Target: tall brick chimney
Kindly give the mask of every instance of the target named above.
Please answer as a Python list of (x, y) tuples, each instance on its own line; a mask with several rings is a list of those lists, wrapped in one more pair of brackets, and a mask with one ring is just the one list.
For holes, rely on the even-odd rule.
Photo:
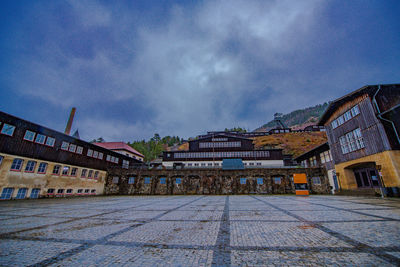
[(70, 135), (70, 133), (74, 117), (76, 110), (76, 109), (77, 108), (73, 107), (70, 114), (69, 119), (66, 126), (65, 131), (64, 133), (68, 135)]

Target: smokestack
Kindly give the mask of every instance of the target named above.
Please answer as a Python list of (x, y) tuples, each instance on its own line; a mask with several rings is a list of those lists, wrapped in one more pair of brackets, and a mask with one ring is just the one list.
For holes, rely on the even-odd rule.
[(67, 123), (67, 127), (66, 125), (65, 131), (64, 133), (68, 135), (70, 135), (70, 133), (74, 117), (76, 109), (74, 106), (71, 110), (71, 111), (68, 122)]

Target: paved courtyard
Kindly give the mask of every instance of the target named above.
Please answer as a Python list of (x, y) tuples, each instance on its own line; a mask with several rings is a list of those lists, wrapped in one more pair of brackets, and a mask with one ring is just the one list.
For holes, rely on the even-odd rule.
[(171, 196), (103, 197), (64, 199), (52, 199), (0, 202), (0, 266), (48, 265), (61, 266), (265, 266), (297, 265), (378, 266), (400, 266), (400, 201), (362, 198), (357, 197), (315, 196), (308, 197), (243, 195), (239, 196)]

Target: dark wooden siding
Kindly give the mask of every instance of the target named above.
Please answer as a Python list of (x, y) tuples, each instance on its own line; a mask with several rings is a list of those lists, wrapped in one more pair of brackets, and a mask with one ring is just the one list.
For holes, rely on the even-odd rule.
[[(359, 102), (360, 114), (334, 129), (333, 130), (330, 123), (325, 125), (332, 155), (336, 164), (343, 162), (360, 158), (369, 155), (392, 149), (381, 121), (375, 116), (374, 109), (372, 105), (371, 99), (368, 97)], [(343, 155), (340, 147), (339, 138), (347, 133), (356, 129), (360, 128), (364, 140), (365, 148), (351, 152)]]
[[(250, 139), (229, 136), (223, 135), (217, 135), (213, 136), (207, 137), (196, 140), (194, 140), (189, 142), (189, 150), (192, 152), (198, 152), (203, 151), (205, 152), (210, 151), (208, 152), (215, 151), (239, 151), (241, 150), (246, 151), (253, 150), (254, 148), (253, 141)], [(214, 138), (228, 138), (227, 142), (235, 142), (240, 141), (241, 143), (241, 148), (235, 147), (228, 148), (230, 147), (222, 148), (199, 148), (199, 144), (203, 142), (212, 142), (213, 137)]]
[[(180, 161), (184, 162), (185, 161), (211, 161), (214, 159), (212, 158), (176, 158), (175, 160), (174, 154), (177, 153), (187, 153), (184, 151), (178, 151), (176, 152), (163, 152), (163, 161)], [(271, 149), (269, 150), (261, 150), (264, 151), (268, 151), (270, 155), (269, 157), (251, 157), (241, 158), (244, 160), (283, 160), (283, 156), (282, 151), (281, 149)], [(213, 158), (216, 160), (221, 160), (224, 158)], [(237, 157), (225, 157), (228, 158), (239, 158)], [(170, 157), (167, 156), (167, 154), (170, 154)], [(195, 151), (191, 151), (189, 152), (193, 152)]]
[[(123, 155), (72, 137), (50, 129), (12, 116), (3, 112), (0, 112), (0, 122), (2, 122), (1, 128), (5, 122), (16, 127), (13, 136), (9, 136), (0, 134), (0, 152), (13, 155), (61, 163), (65, 164), (104, 170), (112, 166), (122, 166), (122, 160), (128, 160), (132, 164), (141, 162)], [(24, 140), (25, 131), (28, 130), (51, 137), (55, 138), (55, 145), (52, 147)], [(82, 155), (62, 150), (61, 149), (61, 145), (63, 141), (83, 147)], [(103, 153), (103, 160), (97, 159), (87, 156), (88, 149), (91, 149)], [(119, 158), (119, 163), (117, 164), (106, 161), (106, 156), (109, 155)]]

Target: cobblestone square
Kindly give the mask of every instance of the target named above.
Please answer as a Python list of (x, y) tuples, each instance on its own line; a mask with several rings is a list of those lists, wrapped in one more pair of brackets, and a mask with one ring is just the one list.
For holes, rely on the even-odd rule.
[(249, 195), (219, 196), (197, 196), (125, 196), (64, 199), (47, 199), (0, 202), (0, 266), (78, 266), (249, 266), (313, 266), (317, 265), (350, 266), (400, 266), (400, 200), (357, 197), (331, 196), (312, 196), (308, 197)]

